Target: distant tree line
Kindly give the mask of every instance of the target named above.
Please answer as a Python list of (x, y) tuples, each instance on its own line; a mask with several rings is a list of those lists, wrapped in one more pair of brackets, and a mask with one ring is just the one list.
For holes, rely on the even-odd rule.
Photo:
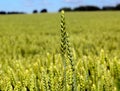
[[(0, 15), (5, 15), (18, 14), (27, 14), (24, 12), (12, 11), (8, 12), (4, 11), (0, 11)], [(42, 13), (47, 13), (47, 9), (43, 9), (39, 12)], [(33, 14), (38, 13), (40, 13), (36, 10), (33, 10), (32, 14), (33, 12)]]
[(1, 16), (2, 15), (9, 14), (27, 14), (24, 12), (20, 12), (14, 11), (8, 12), (4, 11), (0, 11)]
[(60, 9), (59, 8), (59, 12), (62, 10), (70, 12), (68, 11), (100, 11), (113, 10), (120, 10), (120, 4), (116, 5), (115, 7), (113, 6), (104, 6), (101, 8), (100, 8), (97, 6), (88, 5), (86, 6), (82, 6), (76, 7), (72, 9), (69, 7), (64, 7)]
[[(42, 13), (47, 13), (48, 12), (47, 9), (43, 9), (39, 12)], [(38, 13), (39, 13), (38, 10), (33, 10), (33, 14)]]
[[(120, 4), (115, 5), (117, 6), (104, 6), (101, 8), (100, 8), (97, 6), (88, 5), (86, 6), (81, 6), (73, 8), (73, 9), (69, 7), (64, 7), (58, 10), (60, 13), (61, 10), (68, 11), (68, 12), (71, 11), (100, 11), (113, 10), (120, 10)], [(4, 15), (17, 14), (27, 14), (25, 12), (21, 12), (15, 11), (8, 12), (4, 11), (0, 11), (0, 15)], [(40, 13), (47, 13), (48, 12), (47, 9), (43, 9), (39, 12), (38, 10), (33, 10), (32, 14), (33, 12), (33, 14)]]

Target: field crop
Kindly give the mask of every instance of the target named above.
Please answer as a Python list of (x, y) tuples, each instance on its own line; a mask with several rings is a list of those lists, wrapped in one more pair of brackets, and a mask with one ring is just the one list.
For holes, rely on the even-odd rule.
[[(119, 91), (120, 89), (120, 16), (119, 18), (120, 12), (107, 12), (75, 12), (65, 13), (65, 24), (66, 28), (65, 31), (69, 34), (69, 39), (67, 35), (63, 36), (59, 30), (62, 30), (60, 26), (61, 22), (60, 13), (55, 13), (23, 15), (8, 15), (0, 16), (0, 91)], [(61, 55), (61, 43), (68, 47), (65, 47), (68, 54)], [(64, 40), (67, 44), (65, 44), (61, 41)], [(69, 43), (72, 45), (68, 45)]]

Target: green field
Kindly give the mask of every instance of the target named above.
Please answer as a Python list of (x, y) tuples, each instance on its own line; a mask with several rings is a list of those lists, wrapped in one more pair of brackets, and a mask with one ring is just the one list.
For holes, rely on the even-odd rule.
[(64, 84), (64, 69), (62, 61), (62, 57), (60, 55), (60, 42), (61, 44), (60, 35), (61, 35), (60, 30), (60, 13), (52, 13), (28, 15), (8, 15), (0, 16), (0, 91), (61, 91), (65, 90), (65, 83), (66, 85), (67, 91), (119, 91), (120, 89), (120, 30), (120, 12), (116, 11), (117, 12), (112, 12), (83, 12), (65, 13), (66, 31), (69, 33), (71, 46), (73, 51), (74, 67), (75, 67), (76, 79), (74, 82), (77, 84), (74, 87), (77, 89), (72, 89), (73, 80), (71, 67), (67, 58), (66, 61), (67, 64), (66, 69), (66, 81)]

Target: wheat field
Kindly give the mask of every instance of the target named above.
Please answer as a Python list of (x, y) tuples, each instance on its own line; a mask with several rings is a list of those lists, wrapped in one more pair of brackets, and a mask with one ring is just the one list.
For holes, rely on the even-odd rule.
[(30, 15), (10, 15), (0, 16), (0, 91), (119, 91), (120, 89), (120, 16), (119, 18), (120, 12), (117, 11), (115, 12), (110, 11), (108, 12), (65, 12), (65, 17), (63, 11), (61, 15), (61, 13), (32, 14)]

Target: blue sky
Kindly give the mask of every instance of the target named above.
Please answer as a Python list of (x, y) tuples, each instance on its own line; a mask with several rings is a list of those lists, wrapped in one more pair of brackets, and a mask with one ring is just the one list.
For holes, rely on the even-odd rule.
[(1, 10), (8, 11), (23, 11), (29, 13), (33, 13), (31, 12), (35, 9), (39, 11), (44, 8), (45, 8), (49, 11), (47, 12), (56, 12), (62, 7), (69, 7), (73, 8), (81, 5), (95, 5), (100, 7), (105, 6), (114, 6), (119, 3), (120, 3), (120, 0), (0, 0), (0, 12)]

